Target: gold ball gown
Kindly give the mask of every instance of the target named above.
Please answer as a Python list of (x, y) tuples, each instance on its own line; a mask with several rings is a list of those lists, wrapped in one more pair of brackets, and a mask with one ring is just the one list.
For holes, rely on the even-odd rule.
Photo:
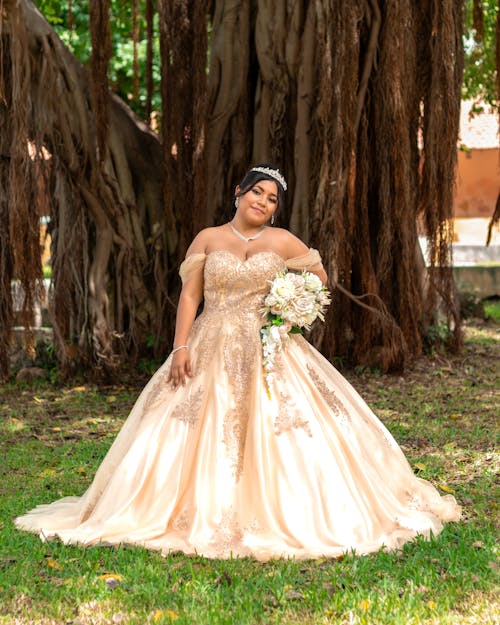
[(263, 300), (275, 275), (286, 268), (298, 270), (321, 266), (317, 251), (286, 261), (274, 252), (260, 252), (243, 261), (226, 250), (188, 256), (180, 268), (182, 280), (204, 280), (204, 309), (194, 323), (188, 339), (194, 374), (185, 385), (174, 390), (167, 382), (171, 357), (158, 370), (142, 392), (86, 492), (80, 497), (68, 497), (39, 507), (16, 519), (17, 527), (39, 533), (43, 539), (58, 537), (66, 543), (93, 544), (135, 544), (166, 553), (178, 551), (214, 558), (250, 556), (263, 560), (282, 556), (300, 558), (337, 557), (352, 549), (362, 555), (382, 548), (395, 549), (417, 535), (439, 534), (444, 522), (459, 519), (460, 509), (452, 495), (442, 497), (430, 483), (416, 476), (393, 437), (343, 376), (300, 335), (295, 335), (276, 359), (274, 379), (269, 393), (263, 371), (260, 334)]

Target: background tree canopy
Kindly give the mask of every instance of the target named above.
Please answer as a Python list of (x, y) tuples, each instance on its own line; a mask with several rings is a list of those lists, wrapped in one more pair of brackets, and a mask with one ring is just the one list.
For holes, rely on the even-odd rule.
[[(157, 0), (66, 2), (39, 0), (40, 14), (30, 0), (4, 0), (1, 31), (0, 118), (5, 131), (0, 138), (0, 220), (9, 226), (0, 233), (0, 369), (3, 377), (8, 375), (8, 348), (13, 319), (10, 283), (15, 277), (24, 291), (24, 317), (29, 331), (41, 277), (36, 206), (42, 196), (48, 200), (51, 219), (53, 272), (50, 299), (57, 356), (65, 373), (85, 365), (96, 374), (113, 375), (124, 360), (137, 357), (149, 347), (162, 356), (170, 343), (179, 284), (177, 270), (190, 240), (199, 229), (228, 219), (233, 189), (250, 163), (265, 160), (279, 165), (289, 181), (288, 202), (280, 221), (321, 252), (335, 292), (326, 327), (316, 328), (313, 339), (328, 357), (398, 370), (426, 344), (442, 338), (455, 349), (461, 342), (450, 261), (452, 203), (461, 90), (475, 97), (488, 92), (493, 103), (495, 79), (487, 80), (490, 50), (491, 24), (499, 24), (496, 6), (475, 0), (473, 26), (478, 44), (467, 45), (468, 86), (463, 87), (463, 26), (470, 41), (470, 12), (463, 13), (463, 1), (377, 0), (298, 2), (258, 0)], [(427, 236), (430, 268), (425, 272), (417, 237), (417, 222)], [(485, 14), (483, 36), (479, 10)]]
[(497, 0), (486, 0), (474, 1), (470, 0), (465, 4), (464, 17), (464, 38), (465, 60), (463, 94), (463, 99), (472, 99), (476, 101), (476, 110), (480, 111), (485, 103), (498, 111), (499, 105), (499, 98), (497, 82), (498, 78), (496, 70), (500, 51), (497, 33), (499, 26), (498, 16), (499, 6)]
[[(146, 105), (147, 89), (144, 65), (146, 58), (147, 39), (146, 0), (124, 3), (119, 0), (111, 0), (110, 7), (112, 22), (113, 53), (109, 69), (110, 84), (113, 91), (128, 103), (131, 108), (142, 118), (146, 118)], [(464, 31), (463, 35), (465, 59), (462, 98), (476, 100), (479, 108), (485, 103), (494, 108), (498, 108), (496, 80), (496, 31), (499, 6), (497, 0), (467, 0), (464, 4)], [(80, 0), (76, 3), (69, 0), (37, 0), (36, 4), (62, 40), (82, 63), (88, 63), (91, 51), (91, 40), (89, 26), (89, 0)], [(134, 97), (133, 78), (134, 69), (133, 22), (133, 7), (137, 5), (137, 46), (139, 61), (138, 83), (139, 87), (138, 97)], [(153, 69), (155, 86), (159, 85), (160, 75), (158, 22), (155, 14), (154, 34), (153, 38), (154, 54)], [(156, 88), (153, 94), (153, 111), (161, 111), (160, 89)]]
[[(124, 100), (140, 118), (147, 119), (147, 85), (145, 67), (147, 55), (147, 41), (146, 0), (125, 2), (118, 0), (112, 0), (110, 4), (112, 47), (113, 52), (109, 67), (109, 80), (111, 90)], [(87, 65), (92, 51), (89, 17), (89, 0), (80, 0), (73, 2), (66, 0), (39, 0), (35, 3), (61, 39), (78, 60)], [(161, 111), (160, 80), (160, 59), (158, 25), (158, 16), (155, 11), (152, 40), (153, 48), (153, 78), (155, 87), (152, 94), (152, 109), (157, 112)], [(136, 45), (138, 61), (137, 74), (137, 94), (134, 85), (134, 27), (136, 31)], [(134, 21), (134, 8), (136, 17)]]

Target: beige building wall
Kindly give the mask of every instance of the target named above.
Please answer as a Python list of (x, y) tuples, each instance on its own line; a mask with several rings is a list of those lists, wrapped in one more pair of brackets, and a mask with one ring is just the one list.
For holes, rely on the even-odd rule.
[(493, 214), (498, 194), (500, 190), (500, 154), (498, 148), (482, 149), (471, 148), (469, 152), (458, 151), (458, 163), (454, 210), (455, 218), (475, 218), (479, 217), (490, 218)]

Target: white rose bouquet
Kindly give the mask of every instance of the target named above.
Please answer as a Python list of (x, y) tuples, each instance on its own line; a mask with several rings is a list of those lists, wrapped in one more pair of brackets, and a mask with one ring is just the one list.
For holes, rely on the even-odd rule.
[(292, 334), (302, 333), (304, 328), (308, 329), (317, 317), (324, 321), (324, 310), (331, 301), (329, 291), (323, 286), (321, 281), (315, 274), (305, 271), (300, 274), (284, 271), (278, 274), (270, 284), (270, 292), (265, 298), (262, 312), (268, 322), (260, 329), (263, 352), (263, 362), (268, 392), (274, 376), (274, 361), (276, 353), (282, 349)]

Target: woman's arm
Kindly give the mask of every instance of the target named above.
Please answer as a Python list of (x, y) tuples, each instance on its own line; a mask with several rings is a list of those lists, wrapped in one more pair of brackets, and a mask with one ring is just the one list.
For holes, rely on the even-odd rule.
[[(185, 385), (186, 376), (192, 377), (191, 361), (189, 351), (187, 347), (187, 342), (199, 305), (203, 298), (203, 271), (194, 271), (183, 284), (177, 308), (175, 333), (173, 346), (174, 350), (169, 377), (167, 381), (172, 383), (173, 388), (177, 388), (180, 384)], [(205, 235), (203, 230), (194, 240), (187, 251), (186, 258), (192, 254), (205, 252)]]
[(182, 288), (177, 308), (175, 333), (173, 347), (174, 349), (186, 343), (194, 321), (200, 303), (203, 297), (203, 280), (202, 271), (198, 275), (190, 277)]

